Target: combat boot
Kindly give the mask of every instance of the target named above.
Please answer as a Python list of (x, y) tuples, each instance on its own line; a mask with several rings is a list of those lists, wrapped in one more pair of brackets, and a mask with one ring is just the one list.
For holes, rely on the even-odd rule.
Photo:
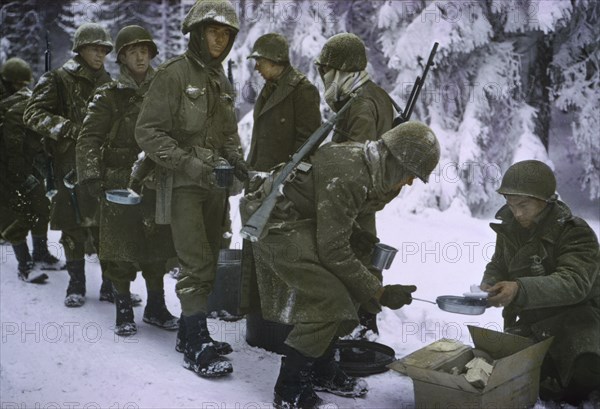
[(34, 263), (39, 263), (41, 268), (47, 270), (59, 270), (64, 269), (64, 266), (60, 266), (60, 260), (51, 254), (48, 249), (47, 244), (47, 236), (32, 236), (33, 250), (32, 255)]
[(85, 260), (81, 259), (82, 260), (75, 260), (67, 261), (67, 269), (70, 279), (65, 298), (64, 303), (67, 307), (81, 307), (85, 302), (86, 285), (85, 270)]
[(293, 348), (288, 348), (288, 355), (282, 357), (280, 371), (274, 389), (274, 407), (278, 409), (307, 409), (320, 407), (323, 403), (322, 399), (316, 394), (313, 388), (310, 377), (314, 360), (304, 356)]
[[(227, 355), (234, 351), (233, 350), (230, 344), (226, 342), (217, 341), (212, 338), (209, 333), (206, 321), (204, 320), (202, 330), (202, 337), (210, 339), (215, 349), (219, 355)], [(179, 321), (179, 328), (177, 334), (176, 340), (176, 344), (175, 348), (177, 352), (184, 352), (186, 346), (187, 330), (184, 319), (182, 315)]]
[(34, 266), (29, 250), (27, 243), (24, 242), (16, 245), (12, 245), (14, 253), (18, 263), (18, 275), (19, 279), (26, 282), (39, 284), (44, 282), (49, 277), (43, 273), (35, 273), (32, 271)]
[(315, 390), (328, 392), (339, 396), (348, 397), (363, 397), (368, 391), (368, 384), (364, 379), (348, 376), (340, 367), (334, 356), (334, 343), (332, 343), (323, 356), (315, 360), (311, 374), (312, 383)]
[(206, 327), (206, 314), (200, 313), (192, 316), (182, 316), (184, 322), (186, 327), (186, 343), (184, 351), (184, 361), (183, 365), (185, 368), (193, 371), (200, 376), (208, 378), (224, 376), (232, 372), (233, 368), (230, 362), (217, 353), (211, 338), (206, 336), (206, 332), (202, 329)]
[[(113, 303), (115, 302), (115, 293), (113, 285), (111, 281), (103, 275), (100, 290), (99, 296), (99, 300), (108, 302)], [(132, 306), (137, 306), (141, 304), (142, 300), (139, 294), (134, 293), (130, 293), (131, 300)]]
[(129, 293), (121, 294), (115, 293), (116, 319), (116, 323), (114, 331), (115, 334), (121, 336), (130, 336), (136, 334), (137, 330), (137, 327), (135, 323), (133, 309), (131, 301), (131, 297)]
[(148, 291), (148, 297), (147, 304), (144, 311), (143, 317), (143, 321), (149, 324), (168, 330), (176, 330), (179, 326), (177, 317), (173, 316), (168, 310), (165, 303), (164, 290), (158, 290), (154, 291)]

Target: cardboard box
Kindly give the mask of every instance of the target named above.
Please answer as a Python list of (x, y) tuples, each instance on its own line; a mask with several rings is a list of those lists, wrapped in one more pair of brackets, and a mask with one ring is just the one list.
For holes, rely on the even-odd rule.
[[(522, 408), (534, 405), (538, 397), (540, 366), (553, 338), (537, 343), (527, 338), (472, 326), (468, 326), (475, 348), (461, 345), (450, 351), (438, 351), (439, 340), (389, 365), (390, 368), (407, 375), (414, 381), (415, 409), (443, 409), (482, 408), (489, 409), (512, 408)], [(493, 370), (485, 387), (480, 389), (470, 384), (463, 375), (449, 373), (453, 367), (463, 368), (474, 357), (482, 355), (494, 359)]]

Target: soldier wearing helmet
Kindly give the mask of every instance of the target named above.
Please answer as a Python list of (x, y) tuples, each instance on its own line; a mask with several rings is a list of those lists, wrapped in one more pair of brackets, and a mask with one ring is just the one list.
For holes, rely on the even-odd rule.
[(257, 38), (250, 55), (246, 58), (255, 59), (255, 68), (266, 81), (256, 101), (254, 109), (254, 121), (250, 151), (248, 157), (248, 163), (251, 168), (258, 171), (266, 171), (278, 164), (286, 161), (320, 125), (321, 121), (318, 90), (304, 75), (289, 64), (288, 42), (281, 34), (269, 33)]
[(135, 126), (143, 98), (155, 73), (150, 63), (159, 51), (150, 33), (142, 27), (134, 25), (121, 28), (116, 38), (117, 61), (120, 67), (119, 78), (98, 88), (88, 108), (76, 146), (76, 155), (78, 179), (89, 197), (99, 199), (99, 257), (105, 266), (105, 272), (115, 288), (116, 321), (114, 331), (119, 336), (130, 336), (137, 332), (129, 283), (135, 279), (137, 272), (141, 270), (146, 283), (147, 302), (142, 321), (166, 330), (178, 329), (177, 319), (168, 310), (165, 304), (163, 280), (166, 260), (175, 256), (169, 226), (155, 224), (154, 215), (156, 204), (155, 191), (148, 186), (143, 187), (141, 203), (136, 206), (125, 206), (108, 202), (105, 198), (105, 190), (128, 188), (131, 168), (141, 151), (134, 138)]
[(377, 140), (381, 135), (392, 127), (394, 113), (393, 103), (387, 92), (373, 82), (366, 71), (367, 63), (366, 49), (362, 40), (353, 33), (340, 33), (329, 38), (323, 47), (315, 63), (325, 87), (325, 100), (332, 109), (337, 112), (345, 103), (352, 93), (357, 93), (357, 98), (351, 107), (338, 119), (332, 139), (335, 142), (364, 142), (368, 140)]
[[(317, 407), (320, 400), (314, 391), (321, 390), (344, 396), (357, 397), (365, 395), (369, 389), (365, 381), (347, 376), (335, 362), (333, 346), (338, 337), (349, 334), (358, 323), (357, 302), (372, 312), (380, 311), (382, 306), (397, 309), (412, 302), (411, 293), (416, 290), (416, 286), (386, 285), (369, 271), (372, 247), (366, 249), (356, 245), (355, 236), (370, 227), (372, 213), (381, 209), (417, 178), (425, 181), (439, 160), (440, 148), (436, 137), (428, 126), (416, 122), (407, 122), (387, 132), (381, 140), (362, 143), (327, 144), (317, 150), (311, 158), (312, 167), (307, 178), (296, 178), (283, 188), (284, 198), (270, 218), (267, 235), (253, 245), (263, 315), (265, 319), (294, 326), (285, 341), (287, 349), (275, 387), (275, 407)], [(268, 192), (267, 182), (264, 188), (243, 198), (241, 209), (244, 219)]]
[(32, 80), (32, 71), (28, 63), (20, 58), (14, 57), (7, 60), (0, 69), (0, 101), (1, 101), (28, 85)]
[(204, 377), (224, 376), (232, 372), (232, 364), (220, 356), (232, 351), (229, 344), (217, 342), (211, 338), (207, 326), (207, 299), (213, 285), (222, 236), (222, 223), (224, 212), (225, 190), (217, 185), (213, 170), (216, 166), (231, 165), (238, 179), (246, 180), (248, 171), (241, 150), (234, 107), (234, 91), (223, 71), (222, 63), (229, 53), (239, 29), (239, 22), (233, 6), (228, 0), (199, 0), (192, 7), (183, 21), (182, 32), (190, 35), (187, 52), (160, 66), (145, 96), (135, 130), (135, 137), (139, 145), (157, 165), (155, 171), (157, 182), (157, 222), (169, 223), (181, 270), (176, 287), (182, 310), (177, 347), (184, 354), (184, 367)]
[[(62, 231), (61, 242), (64, 246), (67, 268), (70, 279), (64, 302), (67, 307), (78, 307), (84, 304), (86, 291), (85, 276), (85, 243), (89, 232), (98, 243), (98, 229), (93, 219), (93, 213), (96, 208), (97, 198), (90, 199), (84, 193), (78, 183), (72, 190), (77, 198), (76, 205), (70, 189), (65, 186), (64, 179), (67, 175), (75, 175), (75, 144), (86, 112), (87, 104), (97, 87), (109, 81), (110, 77), (104, 68), (105, 57), (112, 49), (112, 42), (107, 30), (97, 23), (84, 23), (74, 33), (72, 50), (77, 55), (58, 68), (43, 75), (36, 85), (23, 115), (25, 125), (41, 135), (46, 149), (52, 155), (55, 181), (58, 192), (52, 199), (50, 222), (51, 229)], [(103, 275), (103, 284), (100, 298), (107, 297), (113, 286)]]
[(544, 400), (566, 401), (575, 405), (587, 398), (589, 393), (600, 387), (600, 313), (600, 251), (596, 235), (585, 221), (573, 215), (566, 204), (556, 198), (556, 179), (551, 169), (544, 163), (536, 160), (526, 160), (514, 164), (505, 172), (498, 192), (505, 197), (507, 204), (495, 214), (502, 224), (490, 224), (497, 235), (495, 252), (483, 275), (481, 288), (490, 293), (489, 302), (492, 306), (503, 308), (504, 328), (506, 332), (529, 337), (537, 341), (554, 335), (554, 340), (542, 365), (540, 381), (540, 397)]
[[(351, 106), (339, 118), (334, 129), (332, 141), (340, 143), (345, 142), (363, 142), (378, 139), (386, 132), (392, 128), (394, 110), (392, 101), (387, 92), (373, 82), (366, 71), (367, 63), (366, 49), (362, 40), (353, 33), (341, 33), (333, 36), (326, 41), (315, 63), (317, 66), (325, 87), (325, 98), (328, 104), (334, 111), (338, 111), (348, 100), (351, 94), (357, 95)], [(366, 338), (368, 331), (378, 335), (376, 315), (363, 310), (359, 311), (361, 329), (356, 332), (360, 338)], [(363, 240), (370, 241), (376, 240), (375, 216), (371, 214), (372, 220), (369, 224), (373, 228), (361, 236)], [(381, 279), (381, 271), (372, 268), (372, 273)]]

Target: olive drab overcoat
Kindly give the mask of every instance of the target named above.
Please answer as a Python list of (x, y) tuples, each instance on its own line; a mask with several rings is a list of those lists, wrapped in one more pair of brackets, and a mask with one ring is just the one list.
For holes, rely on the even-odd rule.
[[(86, 113), (88, 103), (97, 87), (109, 81), (110, 77), (104, 68), (93, 72), (80, 57), (76, 56), (61, 67), (42, 76), (36, 85), (23, 116), (25, 125), (42, 135), (46, 147), (53, 158), (55, 185), (58, 191), (52, 200), (50, 222), (51, 228), (55, 230), (66, 230), (80, 227), (76, 220), (76, 213), (70, 193), (63, 181), (65, 176), (76, 169), (75, 158), (75, 144)], [(80, 210), (92, 215), (97, 205), (94, 198), (88, 198), (77, 183), (75, 190)]]
[[(333, 133), (332, 141), (340, 143), (349, 141), (362, 143), (369, 140), (377, 140), (384, 133), (392, 128), (394, 117), (394, 110), (391, 98), (383, 89), (370, 80), (359, 88), (356, 97), (350, 108), (339, 117)], [(340, 104), (342, 107), (345, 102)]]
[(303, 205), (286, 204), (287, 196), (274, 213), (267, 226), (268, 232), (264, 238), (253, 244), (263, 316), (267, 319), (288, 324), (303, 322), (326, 322), (341, 321), (343, 331), (349, 332), (358, 322), (356, 311), (357, 303), (373, 303), (373, 296), (381, 286), (381, 281), (368, 271), (369, 260), (358, 256), (350, 244), (350, 237), (356, 228), (365, 220), (370, 221), (374, 208), (381, 208), (381, 204), (369, 196), (373, 186), (370, 168), (367, 164), (363, 144), (332, 144), (321, 147), (312, 157), (312, 173), (313, 193), (305, 203), (312, 203), (313, 209), (302, 209)]
[(574, 216), (566, 204), (559, 201), (549, 205), (543, 212), (542, 218), (531, 234), (526, 235), (514, 218), (508, 206), (501, 208), (495, 218), (502, 220), (502, 224), (491, 224), (492, 229), (497, 233), (496, 249), (491, 261), (486, 267), (482, 283), (493, 284), (500, 281), (516, 281), (519, 286), (517, 296), (503, 311), (505, 330), (541, 339), (550, 336), (556, 337), (549, 351), (560, 374), (563, 384), (567, 385), (571, 376), (571, 365), (579, 354), (586, 353), (600, 354), (600, 253), (597, 239), (593, 231), (584, 220)]
[[(259, 171), (267, 171), (277, 165), (288, 161), (291, 156), (321, 124), (321, 117), (319, 107), (319, 94), (317, 88), (301, 73), (289, 65), (274, 84), (267, 84), (261, 91), (256, 101), (254, 109), (254, 120), (251, 144), (247, 162), (252, 169)], [(274, 87), (272, 94), (268, 87)]]
[[(135, 134), (136, 139), (141, 148), (157, 163), (157, 219), (162, 223), (168, 223), (170, 219), (169, 201), (172, 188), (187, 186), (198, 186), (209, 190), (215, 188), (211, 165), (221, 156), (233, 165), (243, 157), (237, 129), (237, 121), (234, 108), (234, 92), (222, 68), (210, 69), (188, 49), (186, 53), (167, 62), (159, 67), (142, 105), (141, 113), (138, 119)], [(207, 165), (205, 170), (191, 169), (195, 159), (199, 159)]]
[[(144, 82), (139, 87), (128, 74), (127, 69), (123, 68), (119, 80), (108, 83), (100, 87), (89, 105), (76, 147), (78, 178), (82, 184), (90, 180), (101, 180), (103, 190), (118, 189), (127, 189), (133, 165), (141, 151), (134, 138), (135, 126), (143, 98), (155, 71), (151, 67)], [(130, 206), (112, 203), (101, 197), (99, 221), (100, 231), (99, 256), (102, 260), (137, 262), (151, 262), (157, 260), (164, 260), (175, 256), (169, 226), (155, 224), (155, 191), (144, 186), (141, 203)]]

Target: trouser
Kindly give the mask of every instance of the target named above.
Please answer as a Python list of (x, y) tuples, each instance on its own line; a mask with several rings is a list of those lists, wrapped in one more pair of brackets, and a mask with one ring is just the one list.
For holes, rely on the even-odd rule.
[(180, 300), (183, 315), (188, 316), (206, 312), (208, 296), (212, 290), (221, 242), (221, 237), (225, 195), (221, 190), (208, 190), (197, 187), (181, 187), (173, 189), (171, 201), (171, 228), (174, 246), (179, 259), (181, 270), (176, 287), (176, 292)]
[(11, 211), (2, 218), (8, 220), (12, 219), (6, 226), (2, 226), (2, 234), (6, 240), (13, 244), (19, 244), (26, 240), (29, 231), (35, 236), (47, 236), (50, 208), (50, 203), (46, 196), (42, 185), (38, 185), (35, 189), (25, 196), (20, 202), (21, 211), (17, 212)]
[(165, 260), (156, 262), (143, 262), (137, 263), (125, 261), (109, 261), (103, 260), (106, 275), (111, 281), (119, 294), (125, 294), (129, 292), (130, 288), (130, 283), (135, 280), (138, 271), (142, 270), (142, 275), (145, 279), (146, 285), (148, 291), (160, 291), (164, 290)]
[[(66, 261), (84, 260), (85, 256), (85, 245), (88, 235), (92, 236), (95, 246), (99, 241), (99, 228), (95, 226), (93, 227), (80, 227), (67, 229), (62, 231), (60, 242), (63, 246), (65, 253), (65, 257)], [(106, 271), (105, 261), (100, 260), (100, 265), (103, 277), (105, 277), (105, 269)]]
[(317, 323), (296, 323), (284, 343), (298, 351), (303, 355), (310, 358), (319, 358), (324, 354), (331, 344), (334, 338), (343, 334), (339, 334), (340, 326), (340, 322), (321, 322)]

